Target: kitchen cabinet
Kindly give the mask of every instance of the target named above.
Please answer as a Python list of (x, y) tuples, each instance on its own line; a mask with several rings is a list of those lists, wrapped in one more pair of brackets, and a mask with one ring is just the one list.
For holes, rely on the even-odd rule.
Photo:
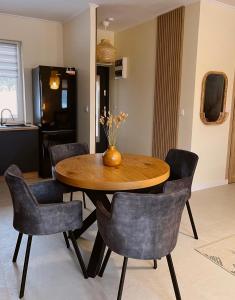
[(0, 175), (3, 175), (5, 171), (11, 164), (15, 164), (24, 172), (33, 172), (38, 171), (38, 130), (36, 126), (20, 128), (5, 128), (0, 130)]

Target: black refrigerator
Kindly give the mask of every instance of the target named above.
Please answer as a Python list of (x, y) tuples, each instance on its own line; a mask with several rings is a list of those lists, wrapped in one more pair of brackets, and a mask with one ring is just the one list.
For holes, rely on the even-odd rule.
[(75, 142), (76, 140), (76, 123), (77, 109), (76, 72), (75, 68), (69, 68), (45, 66), (38, 66), (32, 70), (33, 82), (33, 96), (34, 118), (34, 124), (39, 127), (39, 176), (43, 178), (51, 177), (51, 166), (50, 161), (49, 148), (54, 145)]

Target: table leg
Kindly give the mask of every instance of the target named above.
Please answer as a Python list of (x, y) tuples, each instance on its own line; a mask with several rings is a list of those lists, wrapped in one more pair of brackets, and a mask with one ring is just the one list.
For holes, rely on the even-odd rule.
[(107, 196), (106, 197), (106, 193), (105, 191), (87, 190), (86, 193), (87, 195), (95, 206), (96, 206), (96, 202), (98, 201), (102, 201), (103, 204), (107, 210), (110, 210), (111, 206), (111, 205)]
[(90, 258), (87, 269), (87, 273), (88, 277), (92, 277), (93, 278), (97, 276), (101, 267), (105, 250), (106, 246), (99, 232), (98, 232), (96, 237), (92, 252)]
[[(96, 206), (96, 202), (97, 200), (101, 200), (106, 209), (110, 210), (110, 203), (105, 193), (100, 191), (90, 191), (86, 190), (85, 192), (95, 206)], [(96, 210), (94, 210), (83, 222), (83, 224), (81, 228), (74, 231), (74, 235), (77, 240), (96, 220)]]
[(79, 229), (74, 230), (74, 235), (76, 239), (80, 237), (96, 220), (96, 208), (83, 222), (83, 224), (81, 228)]
[[(106, 246), (99, 232), (98, 231), (95, 241), (90, 258), (88, 265), (87, 270), (88, 277), (90, 277), (94, 278), (98, 274), (101, 267), (102, 262)], [(106, 209), (109, 210), (111, 209), (111, 205), (106, 195), (103, 191), (90, 191), (87, 193), (89, 197), (94, 204), (95, 205), (98, 200), (101, 201)]]
[[(99, 232), (98, 231), (95, 241), (90, 258), (87, 269), (87, 273), (88, 277), (92, 277), (93, 278), (97, 275), (98, 275), (102, 262), (106, 246)], [(106, 192), (100, 191), (86, 191), (87, 195), (95, 206), (97, 201), (102, 201), (102, 202), (104, 206), (107, 210), (110, 210), (111, 206), (110, 202), (105, 193)], [(95, 210), (83, 221), (83, 225), (81, 228), (74, 231), (75, 237), (77, 238), (91, 226), (96, 220), (96, 210)]]

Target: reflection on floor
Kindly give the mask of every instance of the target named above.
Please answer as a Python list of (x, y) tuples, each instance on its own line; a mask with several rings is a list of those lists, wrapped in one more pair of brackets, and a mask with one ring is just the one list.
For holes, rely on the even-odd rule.
[[(193, 249), (209, 242), (217, 240), (235, 233), (235, 185), (228, 185), (202, 191), (194, 192), (191, 201), (191, 205), (198, 231), (199, 241), (193, 240), (187, 212), (184, 211), (177, 248), (172, 254), (183, 300), (229, 300), (234, 299), (235, 291), (235, 277), (209, 261)], [(26, 284), (25, 299), (36, 300), (73, 300), (77, 299), (86, 300), (116, 300), (122, 262), (122, 258), (116, 254), (112, 255), (103, 278), (99, 278), (84, 280), (82, 276), (73, 251), (66, 249), (62, 234), (45, 237), (37, 237), (33, 239), (28, 275)], [(18, 259), (18, 263), (14, 266), (11, 261), (17, 235), (12, 226), (12, 209), (9, 194), (5, 184), (0, 183), (0, 300), (14, 300), (18, 299), (18, 294), (25, 250), (25, 238), (22, 244)], [(162, 259), (158, 264), (158, 270), (153, 270), (151, 261), (130, 260), (122, 299), (129, 300), (174, 300), (174, 294), (166, 260)], [(78, 240), (87, 264), (96, 232), (95, 225)], [(89, 210), (85, 210), (84, 215), (88, 214), (94, 207), (88, 200)], [(77, 192), (76, 199), (82, 199), (81, 195)]]

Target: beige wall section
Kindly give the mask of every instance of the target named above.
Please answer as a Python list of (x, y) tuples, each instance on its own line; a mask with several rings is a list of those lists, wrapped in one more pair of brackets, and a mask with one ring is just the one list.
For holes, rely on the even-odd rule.
[[(191, 149), (199, 154), (199, 162), (195, 178), (194, 185), (196, 188), (200, 188), (219, 185), (226, 183), (226, 174), (229, 131), (231, 111), (232, 95), (235, 66), (235, 40), (234, 36), (235, 30), (235, 10), (231, 6), (223, 5), (213, 1), (205, 0), (201, 0), (201, 8), (199, 30), (198, 49), (194, 104), (193, 117), (192, 145)], [(229, 117), (222, 125), (212, 126), (205, 125), (201, 122), (199, 114), (200, 110), (201, 85), (205, 72), (212, 71), (222, 71), (226, 73), (228, 77), (227, 112), (229, 110)]]
[(24, 66), (25, 88), (26, 116), (26, 120), (29, 122), (33, 122), (32, 84), (32, 68), (38, 65), (48, 65), (63, 66), (63, 37), (62, 26), (60, 23), (56, 22), (25, 17), (4, 14), (0, 14), (0, 38), (10, 40), (21, 41), (22, 43), (23, 60)]
[[(91, 41), (91, 38), (94, 39), (95, 31), (95, 27), (93, 28), (95, 21), (90, 19), (95, 17), (95, 16), (92, 6), (91, 8), (82, 13), (78, 16), (63, 25), (64, 39), (64, 61), (65, 65), (75, 66), (78, 70), (78, 83), (77, 87), (78, 97), (78, 140), (81, 142), (86, 142), (89, 146), (91, 152), (94, 152), (95, 134), (95, 130), (93, 129), (95, 120), (95, 101), (94, 97), (95, 91), (95, 42)], [(94, 59), (91, 58), (93, 54)]]
[(128, 119), (121, 129), (118, 139), (118, 147), (122, 152), (139, 153), (149, 155), (152, 153), (152, 136), (153, 114), (154, 97), (155, 77), (156, 33), (156, 20), (153, 20), (124, 31), (115, 34), (115, 45), (117, 49), (118, 56), (121, 57), (125, 56), (128, 57), (128, 78), (113, 81), (114, 88), (111, 85), (111, 105), (115, 111), (123, 111), (129, 114)]
[(198, 37), (199, 24), (200, 12), (200, 2), (185, 6), (185, 15), (184, 34), (183, 47), (182, 68), (181, 89), (180, 108), (178, 134), (178, 148), (182, 149), (191, 150), (192, 128), (194, 98), (195, 88), (196, 66), (197, 55)]

